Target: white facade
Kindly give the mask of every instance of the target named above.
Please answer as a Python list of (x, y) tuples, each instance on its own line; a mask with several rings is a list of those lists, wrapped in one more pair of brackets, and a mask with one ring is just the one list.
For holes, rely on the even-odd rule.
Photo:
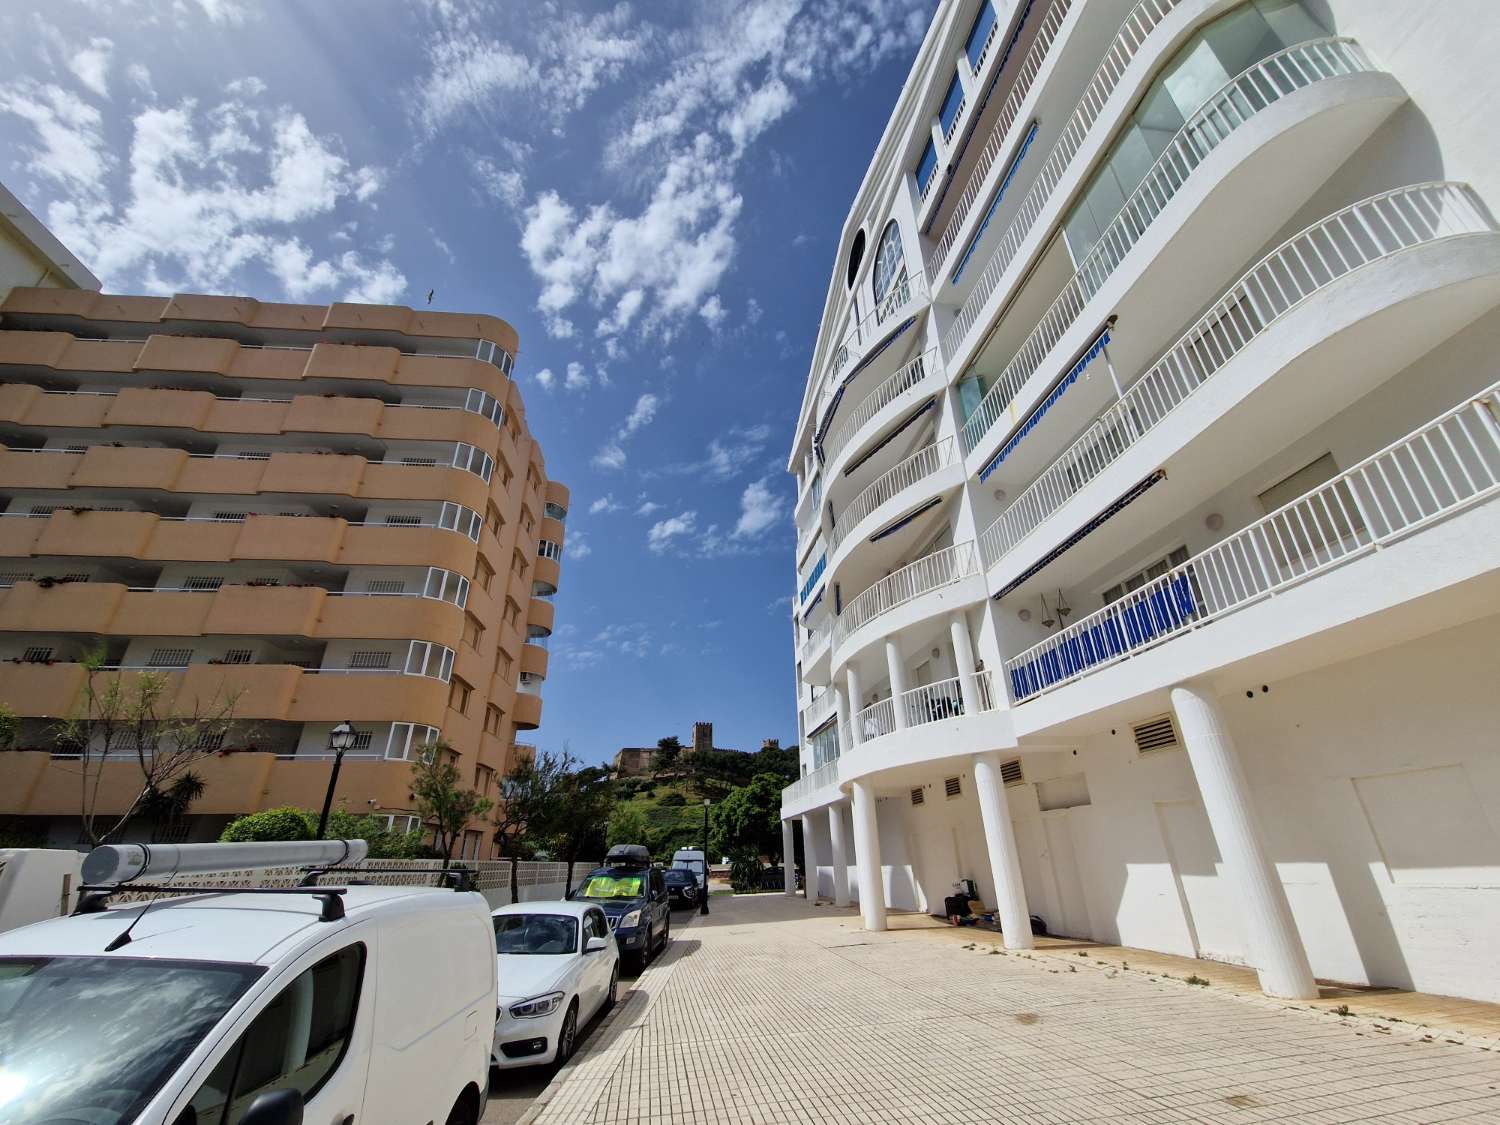
[(1500, 1000), (1492, 948), (1500, 911), (1500, 360), (1500, 153), (1486, 105), (1500, 29), (1486, 0), (1419, 6), (1383, 0), (942, 0), (844, 227), (789, 463), (800, 487), (794, 624), (804, 777), (783, 794), (783, 817), (800, 821), (809, 852), (809, 893), (859, 901), (866, 926), (883, 927), (886, 909), (939, 912), (958, 879), (972, 879), (1014, 948), (1029, 945), (1028, 913), (1054, 933), (1252, 965), (1271, 995), (1311, 996), (1317, 979)]

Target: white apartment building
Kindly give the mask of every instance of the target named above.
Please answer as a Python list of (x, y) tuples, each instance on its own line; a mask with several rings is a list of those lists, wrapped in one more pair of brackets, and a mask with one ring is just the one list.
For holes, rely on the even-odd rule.
[(1500, 1000), (1500, 324), (1500, 149), (1493, 120), (1500, 19), (1492, 0), (942, 0), (849, 213), (834, 264), (788, 468), (798, 477), (795, 642), (804, 776), (783, 793), (784, 842), (800, 818), (815, 894), (859, 906), (867, 928), (884, 928), (887, 910), (939, 912), (959, 879), (973, 879), (1015, 949), (1032, 944), (1031, 914), (1051, 933), (1251, 965), (1269, 995), (1311, 997), (1319, 980)]

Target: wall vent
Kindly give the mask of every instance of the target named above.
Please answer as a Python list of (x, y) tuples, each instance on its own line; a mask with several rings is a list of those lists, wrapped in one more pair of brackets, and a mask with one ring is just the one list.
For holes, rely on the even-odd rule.
[(1024, 784), (1024, 779), (1021, 761), (1017, 759), (1013, 759), (1001, 763), (1000, 774), (1003, 783), (1007, 788)]
[(944, 784), (946, 798), (951, 799), (961, 796), (961, 779), (957, 776), (953, 776), (945, 779)]
[(1177, 748), (1181, 746), (1171, 715), (1164, 715), (1132, 726), (1132, 732), (1137, 749), (1140, 754), (1146, 754), (1164, 750)]
[(925, 798), (924, 790), (920, 787), (915, 787), (910, 790), (910, 802), (912, 806), (919, 806), (925, 803)]

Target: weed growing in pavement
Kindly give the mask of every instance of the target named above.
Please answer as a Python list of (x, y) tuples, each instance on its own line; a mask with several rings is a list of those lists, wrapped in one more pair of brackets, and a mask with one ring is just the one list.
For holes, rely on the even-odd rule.
[(1329, 1010), (1331, 1013), (1341, 1017), (1345, 1017), (1350, 1016), (1351, 1012), (1347, 1004), (1341, 1004)]
[(1069, 972), (1077, 973), (1076, 965), (1069, 965)]
[(1193, 974), (1185, 978), (1185, 983), (1190, 985), (1206, 987), (1210, 985), (1210, 981), (1195, 974)]
[(1080, 951), (1076, 953), (1076, 957), (1084, 958), (1088, 958), (1089, 954), (1085, 951)]

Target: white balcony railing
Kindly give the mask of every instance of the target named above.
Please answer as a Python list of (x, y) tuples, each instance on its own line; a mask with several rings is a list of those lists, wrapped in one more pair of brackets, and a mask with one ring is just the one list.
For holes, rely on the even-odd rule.
[(855, 716), (854, 725), (861, 743), (865, 743), (890, 733), (896, 729), (893, 697), (887, 697), (863, 709)]
[[(926, 264), (927, 275), (934, 285), (957, 236), (975, 201), (989, 171), (1005, 148), (1009, 132), (1072, 4), (1072, 0), (1052, 0), (1011, 88), (969, 175), (968, 181), (945, 225)], [(929, 179), (929, 186), (940, 178), (935, 174)]]
[[(1204, 159), (1234, 131), (1265, 108), (1293, 92), (1327, 79), (1374, 69), (1355, 41), (1345, 38), (1325, 38), (1300, 43), (1274, 53), (1248, 68), (1213, 95), (1182, 127), (1117, 214), (963, 426), (964, 453), (971, 453), (1002, 417), (1008, 417), (1007, 409), (1069, 328), (1078, 320), (1087, 304)], [(961, 334), (948, 340), (949, 355), (962, 339)]]
[(803, 709), (804, 730), (811, 732), (816, 729), (832, 715), (836, 708), (836, 693), (831, 689), (825, 691), (806, 705)]
[(838, 617), (834, 630), (834, 641), (839, 644), (864, 624), (924, 594), (958, 582), (979, 571), (974, 541), (967, 541), (937, 551), (921, 558), (879, 580), (852, 600)]
[(805, 798), (825, 787), (837, 783), (838, 767), (836, 760), (810, 772), (783, 789), (782, 806), (792, 804)]
[(850, 530), (885, 503), (906, 489), (932, 476), (955, 461), (955, 446), (952, 438), (945, 438), (926, 446), (898, 463), (864, 489), (836, 519), (830, 535), (830, 549), (835, 550)]
[(812, 662), (812, 658), (831, 637), (835, 618), (831, 613), (826, 613), (818, 625), (811, 630), (801, 646), (801, 651), (804, 668)]
[[(908, 728), (963, 716), (967, 711), (963, 696), (963, 677), (954, 677), (906, 691), (898, 698), (889, 697), (863, 709), (855, 718), (855, 727), (863, 744), (896, 730), (898, 713)], [(996, 699), (992, 686), (991, 673), (987, 670), (970, 674), (970, 685), (976, 712), (987, 712), (996, 708)]]
[(1500, 382), (1310, 492), (1004, 664), (1018, 703), (1140, 652), (1320, 574), (1500, 493)]
[(877, 413), (907, 392), (919, 387), (930, 380), (935, 382), (942, 372), (934, 347), (922, 353), (900, 368), (861, 400), (846, 419), (823, 444), (825, 464), (832, 465), (839, 454)]
[(1405, 250), (1456, 236), (1496, 230), (1468, 185), (1438, 182), (1402, 188), (1355, 203), (1299, 232), (1255, 265), (1059, 457), (1051, 463), (979, 537), (981, 555), (987, 568), (1009, 553), (1026, 536), (1157, 425), (1249, 343), (1309, 297), (1351, 272)]
[(954, 347), (963, 340), (1040, 215), (1138, 50), (1152, 31), (1182, 0), (1140, 0), (1121, 26), (1034, 182), (1015, 214), (945, 336), (946, 352), (950, 359), (955, 355)]
[(886, 296), (877, 302), (873, 309), (851, 327), (842, 344), (835, 353), (825, 385), (824, 395), (827, 399), (834, 393), (836, 380), (852, 357), (863, 353), (864, 348), (875, 341), (883, 324), (927, 297), (927, 289), (922, 274), (915, 277), (903, 273)]

